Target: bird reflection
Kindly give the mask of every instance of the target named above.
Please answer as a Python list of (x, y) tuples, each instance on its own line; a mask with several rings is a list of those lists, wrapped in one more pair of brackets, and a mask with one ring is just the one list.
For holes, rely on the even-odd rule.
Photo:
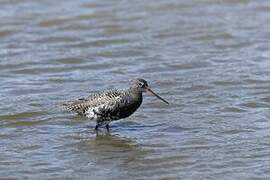
[[(86, 138), (80, 138), (79, 142), (77, 144), (77, 150), (81, 151), (86, 152), (92, 157), (96, 157), (94, 158), (102, 160), (107, 159), (112, 159), (117, 158), (115, 159), (120, 160), (124, 163), (126, 163), (134, 160), (151, 152), (148, 150), (143, 149), (140, 144), (133, 139), (128, 137), (123, 137), (117, 134), (113, 133), (100, 131), (96, 133), (93, 129), (89, 133), (89, 128), (88, 130), (88, 137)], [(81, 134), (80, 137), (82, 137)]]

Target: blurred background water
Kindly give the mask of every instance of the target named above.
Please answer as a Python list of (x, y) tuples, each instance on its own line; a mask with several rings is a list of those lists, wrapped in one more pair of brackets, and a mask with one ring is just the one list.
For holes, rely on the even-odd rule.
[[(68, 0), (0, 0), (0, 138), (0, 178), (29, 179), (150, 179), (270, 179), (270, 173), (270, 114), (270, 42), (270, 1), (234, 0), (170, 0), (128, 1), (80, 0), (76, 1)], [(95, 123), (62, 110), (59, 104), (64, 101), (79, 98), (104, 89), (113, 87), (124, 88), (128, 86), (129, 80), (138, 77), (145, 78), (155, 91), (172, 103), (168, 106), (150, 96), (145, 97), (143, 105), (133, 116), (113, 124), (110, 135), (103, 132), (97, 136), (93, 129)]]

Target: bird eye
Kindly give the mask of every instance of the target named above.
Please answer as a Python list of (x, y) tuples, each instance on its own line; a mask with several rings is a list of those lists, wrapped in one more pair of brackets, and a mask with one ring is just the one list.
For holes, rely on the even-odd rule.
[(139, 85), (138, 83), (139, 87), (141, 87), (141, 89), (144, 85), (144, 83), (140, 82), (139, 81)]

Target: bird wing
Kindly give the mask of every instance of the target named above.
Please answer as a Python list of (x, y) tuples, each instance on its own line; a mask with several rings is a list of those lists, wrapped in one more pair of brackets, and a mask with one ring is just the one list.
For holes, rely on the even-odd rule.
[(69, 101), (62, 104), (67, 110), (76, 112), (81, 115), (84, 115), (91, 118), (95, 116), (98, 116), (107, 117), (111, 116), (111, 113), (117, 111), (117, 109), (121, 107), (121, 105), (125, 98), (124, 97), (124, 91), (123, 91), (112, 89), (113, 90), (106, 91), (93, 95), (73, 101)]

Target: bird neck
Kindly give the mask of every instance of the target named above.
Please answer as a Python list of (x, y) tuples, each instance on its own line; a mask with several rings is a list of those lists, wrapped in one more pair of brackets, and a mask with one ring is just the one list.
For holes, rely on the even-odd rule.
[(129, 94), (135, 99), (142, 100), (142, 93), (139, 89), (135, 88), (132, 88), (132, 87), (128, 89)]

